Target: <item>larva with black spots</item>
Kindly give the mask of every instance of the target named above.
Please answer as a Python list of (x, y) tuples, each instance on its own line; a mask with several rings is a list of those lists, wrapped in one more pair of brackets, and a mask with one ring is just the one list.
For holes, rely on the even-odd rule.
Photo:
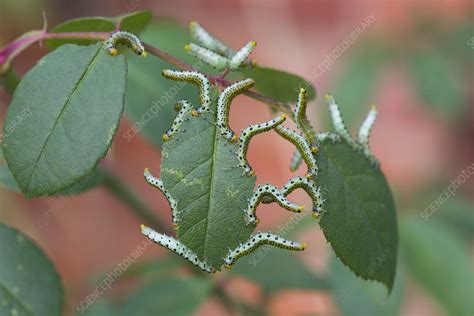
[(300, 88), (296, 105), (294, 112), (295, 120), (299, 129), (304, 130), (303, 122), (306, 118), (307, 100), (307, 93), (305, 89), (304, 88)]
[(214, 273), (215, 269), (205, 262), (200, 260), (195, 253), (182, 243), (174, 238), (157, 232), (150, 228), (143, 225), (141, 225), (141, 230), (143, 234), (156, 243), (166, 248), (179, 255), (190, 262), (197, 267), (208, 273)]
[(292, 212), (299, 213), (304, 209), (304, 206), (298, 205), (286, 199), (282, 191), (274, 186), (270, 184), (264, 184), (257, 187), (248, 203), (248, 207), (245, 211), (246, 222), (250, 224), (257, 224), (258, 220), (256, 216), (256, 210), (258, 206), (262, 201), (265, 196), (269, 197), (274, 201), (278, 203), (283, 208)]
[(172, 196), (166, 189), (164, 186), (163, 182), (159, 179), (155, 177), (150, 173), (148, 168), (145, 168), (144, 172), (144, 176), (147, 182), (151, 185), (157, 188), (163, 193), (169, 204), (171, 209), (172, 217), (172, 221), (173, 227), (177, 228), (178, 226), (178, 214), (179, 216), (178, 206), (177, 202)]
[[(237, 52), (213, 36), (211, 34), (195, 21), (191, 21), (189, 25), (189, 29), (192, 37), (201, 45), (205, 48), (224, 57), (228, 60), (229, 67), (234, 70), (248, 69), (255, 66), (255, 62), (247, 58), (254, 46), (254, 42), (247, 43), (243, 48)], [(246, 54), (243, 58), (241, 57)], [(239, 55), (236, 57), (234, 56)]]
[[(337, 135), (348, 143), (353, 149), (362, 153), (366, 158), (370, 160), (373, 165), (378, 165), (378, 162), (371, 152), (369, 145), (369, 138), (371, 129), (376, 119), (377, 112), (375, 106), (372, 107), (363, 123), (359, 128), (357, 141), (352, 138), (342, 118), (339, 106), (331, 95), (327, 94), (325, 98), (329, 106), (331, 116), (331, 120), (334, 128)], [(321, 135), (317, 138), (320, 140), (329, 136), (333, 139), (335, 139), (331, 132), (325, 135)]]
[(224, 70), (228, 66), (229, 62), (227, 58), (220, 55), (208, 49), (192, 43), (186, 45), (185, 48), (186, 51), (193, 56), (205, 62), (219, 71)]
[(365, 146), (368, 146), (370, 132), (375, 122), (377, 114), (377, 110), (375, 106), (372, 106), (364, 121), (360, 127), (358, 131), (358, 139), (359, 143)]
[(165, 142), (169, 140), (178, 132), (179, 132), (181, 126), (186, 119), (191, 113), (194, 117), (195, 116), (197, 115), (197, 111), (193, 108), (192, 104), (186, 100), (182, 100), (177, 102), (175, 108), (179, 108), (179, 111), (173, 122), (171, 127), (162, 137)]
[(108, 37), (104, 43), (104, 46), (108, 53), (113, 56), (118, 54), (117, 44), (124, 44), (134, 51), (138, 56), (146, 57), (147, 53), (143, 44), (139, 38), (134, 34), (124, 31), (118, 31), (113, 33)]
[(326, 93), (325, 97), (324, 97), (329, 106), (330, 113), (332, 122), (335, 130), (338, 135), (339, 135), (350, 144), (354, 142), (353, 141), (349, 132), (342, 118), (341, 112), (339, 107), (332, 95)]
[(254, 251), (259, 247), (263, 245), (268, 244), (279, 248), (296, 251), (302, 251), (306, 248), (306, 244), (293, 241), (287, 240), (277, 235), (270, 232), (258, 232), (250, 238), (246, 243), (241, 244), (236, 248), (234, 250), (230, 250), (226, 258), (224, 258), (224, 265), (228, 270), (233, 266), (238, 259)]
[(247, 59), (255, 47), (256, 46), (256, 42), (254, 41), (250, 41), (245, 45), (230, 59), (228, 64), (230, 69), (233, 70), (238, 70), (241, 66)]
[(235, 53), (235, 51), (214, 37), (196, 22), (193, 21), (189, 23), (189, 29), (192, 37), (197, 41), (203, 46), (208, 49), (224, 56), (229, 57), (233, 56)]
[[(295, 120), (297, 126), (300, 131), (304, 131), (306, 128), (304, 124), (305, 122), (309, 124), (307, 120), (306, 113), (308, 98), (307, 100), (307, 92), (304, 88), (300, 88), (296, 105), (295, 109), (293, 113)], [(290, 170), (293, 172), (297, 170), (301, 163), (303, 159), (301, 154), (297, 149), (293, 155), (290, 164)]]
[(377, 110), (375, 106), (372, 106), (364, 121), (360, 127), (358, 131), (358, 141), (361, 145), (363, 149), (364, 155), (374, 162), (377, 163), (375, 158), (372, 153), (369, 146), (369, 139), (370, 133), (375, 122), (377, 115)]
[(254, 85), (254, 80), (250, 79), (244, 79), (233, 84), (224, 89), (219, 96), (218, 100), (217, 111), (217, 125), (222, 135), (229, 140), (233, 142), (237, 140), (238, 136), (230, 129), (229, 124), (229, 115), (230, 105), (233, 99), (239, 94), (248, 89)]
[(239, 147), (237, 153), (240, 165), (244, 170), (245, 174), (252, 176), (254, 175), (251, 167), (248, 162), (246, 157), (248, 150), (249, 144), (252, 137), (259, 134), (270, 130), (283, 123), (286, 119), (286, 115), (283, 114), (269, 121), (263, 123), (252, 125), (246, 128), (241, 131), (238, 143)]
[(275, 129), (279, 135), (286, 139), (295, 145), (300, 152), (304, 160), (308, 166), (308, 170), (307, 177), (311, 178), (317, 176), (318, 169), (315, 157), (314, 155), (317, 151), (317, 147), (313, 147), (307, 142), (305, 138), (298, 134), (294, 131), (286, 127), (282, 126), (277, 126)]
[(323, 210), (324, 201), (321, 195), (320, 187), (316, 187), (313, 181), (305, 177), (297, 176), (297, 177), (290, 179), (286, 185), (281, 190), (285, 197), (295, 190), (301, 188), (305, 190), (311, 198), (313, 205), (313, 216), (317, 219)]
[(316, 138), (318, 142), (321, 142), (327, 139), (329, 139), (334, 143), (339, 142), (341, 138), (338, 134), (330, 132), (321, 132), (316, 135)]
[(201, 107), (197, 110), (200, 113), (206, 112), (210, 110), (211, 101), (210, 90), (210, 83), (207, 77), (203, 74), (199, 72), (195, 71), (181, 71), (167, 70), (163, 70), (162, 74), (164, 77), (179, 81), (184, 81), (193, 83), (197, 85), (199, 89), (199, 95)]

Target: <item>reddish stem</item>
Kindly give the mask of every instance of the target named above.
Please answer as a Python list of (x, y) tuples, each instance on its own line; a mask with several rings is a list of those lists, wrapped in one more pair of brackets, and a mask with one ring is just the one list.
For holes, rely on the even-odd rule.
[[(51, 33), (46, 32), (45, 30), (31, 32), (31, 36), (26, 36), (16, 40), (0, 50), (0, 70), (3, 63), (9, 60), (9, 57), (14, 56), (33, 43), (47, 39), (72, 39), (72, 38), (105, 40), (111, 34), (107, 32), (73, 32)], [(173, 56), (151, 45), (144, 43), (145, 49), (153, 55), (169, 63), (182, 70), (189, 71), (197, 71), (196, 69)], [(253, 91), (246, 91), (244, 94), (259, 101), (269, 105), (286, 114), (291, 114), (292, 110), (290, 106), (286, 104), (265, 96)], [(205, 74), (213, 84), (226, 87), (232, 84), (232, 82), (226, 80), (225, 77), (229, 72), (227, 68), (220, 76), (213, 76)]]

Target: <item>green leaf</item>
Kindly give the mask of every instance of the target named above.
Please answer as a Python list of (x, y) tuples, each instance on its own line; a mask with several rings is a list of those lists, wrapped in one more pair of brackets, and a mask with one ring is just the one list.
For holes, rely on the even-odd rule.
[(243, 276), (261, 285), (266, 292), (271, 293), (287, 288), (308, 289), (319, 289), (326, 288), (325, 281), (307, 269), (300, 261), (295, 258), (295, 254), (270, 246), (264, 246), (254, 252), (241, 260), (232, 271), (232, 272)]
[(284, 71), (266, 67), (260, 67), (258, 66), (242, 72), (244, 78), (251, 78), (255, 80), (255, 90), (256, 90), (263, 95), (284, 103), (293, 102), (294, 104), (297, 100), (299, 91), (301, 87), (306, 88), (309, 100), (315, 99), (316, 95), (315, 88), (302, 77)]
[(386, 290), (382, 285), (372, 281), (366, 281), (357, 277), (333, 255), (330, 261), (330, 271), (331, 293), (336, 303), (341, 310), (343, 315), (375, 315), (394, 316), (399, 315), (400, 309), (402, 289), (402, 279), (400, 276), (400, 271), (397, 271), (397, 276), (395, 280), (394, 287), (388, 298)]
[[(114, 18), (112, 17), (94, 17), (80, 18), (67, 21), (57, 26), (51, 31), (52, 33), (73, 32), (113, 32), (117, 23), (121, 22), (120, 29), (137, 34), (143, 30), (149, 22), (151, 18), (151, 11), (138, 11)], [(97, 39), (48, 39), (46, 42), (47, 48), (54, 49), (65, 44), (89, 45), (100, 41)]]
[(38, 246), (30, 239), (15, 229), (4, 225), (0, 223), (0, 247), (1, 251), (0, 260), (0, 315), (24, 315), (47, 316), (62, 315), (63, 297), (63, 291), (60, 278), (52, 263)]
[(344, 64), (340, 73), (336, 79), (334, 91), (333, 92), (339, 104), (343, 106), (344, 115), (345, 119), (349, 124), (360, 117), (368, 106), (374, 100), (372, 100), (381, 68), (387, 57), (387, 51), (384, 44), (380, 45), (380, 41), (374, 42), (368, 42), (350, 56), (348, 60)]
[(468, 245), (449, 228), (437, 222), (411, 218), (402, 222), (401, 229), (402, 255), (405, 263), (415, 279), (424, 286), (427, 291), (452, 315), (467, 316), (474, 312), (474, 302), (471, 297), (474, 292), (474, 275)]
[(123, 56), (112, 57), (107, 54), (100, 44), (89, 46), (66, 45), (47, 55), (34, 67), (28, 72), (16, 90), (7, 114), (4, 129), (6, 137), (2, 147), (7, 163), (22, 191), (29, 198), (53, 194), (68, 187), (89, 175), (106, 153), (116, 132), (122, 111), (126, 80), (126, 63)]
[(174, 277), (158, 279), (154, 282), (142, 287), (133, 294), (122, 304), (116, 309), (117, 313), (113, 314), (126, 316), (131, 315), (138, 316), (161, 315), (192, 315), (193, 313), (208, 296), (212, 285), (207, 280), (188, 277), (186, 279)]
[(217, 129), (216, 124), (212, 124), (216, 119), (215, 101), (212, 113), (208, 112), (198, 117), (191, 117), (181, 125), (181, 131), (163, 146), (161, 169), (161, 178), (165, 187), (173, 197), (177, 198), (180, 224), (177, 233), (178, 239), (198, 255), (201, 260), (205, 259), (210, 265), (219, 270), (229, 249), (233, 249), (240, 243), (246, 242), (254, 228), (254, 225), (246, 225), (243, 213), (253, 192), (255, 177), (243, 176), (236, 153), (237, 149), (236, 143), (231, 143), (221, 135)]
[[(87, 176), (83, 179), (67, 188), (55, 194), (56, 196), (61, 195), (73, 195), (81, 193), (89, 190), (97, 186), (102, 180), (102, 176), (97, 172), (93, 172), (91, 175)], [(8, 168), (7, 164), (0, 164), (0, 186), (11, 190), (17, 192), (21, 192), (21, 191), (12, 174)]]
[[(156, 146), (161, 149), (162, 143), (162, 136), (170, 126), (176, 114), (173, 107), (178, 100), (186, 99), (197, 106), (199, 101), (196, 85), (173, 81), (165, 78), (161, 75), (162, 69), (174, 69), (176, 68), (153, 56), (145, 58), (139, 58), (133, 55), (128, 60), (129, 67), (125, 109), (127, 116), (134, 121), (134, 125), (121, 136), (128, 141), (140, 133), (142, 134)], [(161, 21), (150, 24), (141, 37), (144, 41), (165, 51), (180, 59), (193, 65), (197, 68), (207, 72), (208, 68), (185, 52), (184, 45), (192, 41), (187, 30), (171, 21)]]
[(409, 56), (408, 64), (409, 72), (418, 92), (426, 105), (435, 111), (449, 118), (455, 118), (465, 112), (468, 103), (463, 100), (461, 87), (463, 86), (463, 80), (460, 74), (451, 62), (435, 51), (430, 50), (415, 53)]
[(378, 167), (374, 167), (366, 157), (359, 153), (354, 151), (352, 147), (343, 141), (337, 143), (327, 140), (322, 143), (317, 156), (319, 167), (318, 183), (321, 187), (325, 201), (324, 208), (325, 212), (321, 215), (320, 225), (326, 238), (331, 244), (337, 256), (357, 275), (365, 279), (376, 280), (385, 284), (390, 291), (393, 285), (397, 260), (398, 237), (397, 224), (394, 201), (389, 187), (384, 176)]
[(103, 177), (101, 173), (96, 170), (90, 174), (80, 180), (79, 181), (64, 189), (55, 194), (56, 195), (74, 195), (82, 193), (87, 191), (95, 187), (101, 183), (103, 179)]
[(120, 30), (128, 31), (132, 33), (137, 34), (141, 33), (149, 23), (152, 17), (151, 11), (145, 10), (147, 11), (139, 11), (123, 15), (114, 19), (117, 21), (121, 21)]
[(11, 68), (8, 68), (8, 69), (5, 73), (0, 75), (0, 85), (4, 86), (7, 93), (11, 95), (13, 94), (21, 79), (17, 73)]
[[(52, 33), (73, 32), (110, 32), (114, 31), (115, 27), (114, 21), (110, 18), (98, 17), (89, 17), (87, 18), (80, 18), (67, 21), (57, 26), (51, 31)], [(57, 48), (65, 44), (88, 45), (96, 43), (100, 39), (76, 39), (48, 39), (44, 42), (48, 48), (52, 50)]]

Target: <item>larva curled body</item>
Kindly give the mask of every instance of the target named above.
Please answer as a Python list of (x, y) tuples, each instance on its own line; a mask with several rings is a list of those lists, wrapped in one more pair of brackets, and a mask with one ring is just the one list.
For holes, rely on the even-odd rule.
[(300, 251), (305, 250), (306, 244), (293, 241), (287, 240), (277, 235), (270, 232), (257, 232), (255, 235), (251, 236), (249, 240), (245, 243), (241, 244), (233, 250), (230, 250), (226, 258), (224, 258), (224, 264), (227, 269), (230, 269), (235, 263), (238, 259), (254, 251), (259, 247), (263, 245), (267, 244), (275, 246), (279, 248), (296, 251)]
[[(293, 115), (297, 126), (300, 131), (304, 131), (305, 127), (304, 127), (303, 123), (306, 118), (307, 100), (307, 93), (304, 88), (300, 88), (296, 105), (294, 112), (293, 110)], [(290, 164), (290, 171), (295, 172), (302, 162), (302, 156), (298, 149), (293, 154)]]
[(225, 69), (229, 65), (229, 61), (227, 58), (220, 55), (208, 49), (192, 43), (185, 46), (185, 50), (190, 54), (195, 57), (205, 62), (216, 69), (220, 71)]
[(258, 219), (256, 215), (256, 211), (258, 206), (266, 196), (270, 197), (273, 201), (277, 202), (280, 206), (287, 210), (292, 212), (299, 213), (305, 208), (286, 199), (285, 196), (281, 190), (270, 184), (265, 184), (263, 185), (259, 185), (256, 189), (248, 204), (248, 207), (245, 211), (246, 222), (250, 224), (258, 224)]
[(279, 135), (286, 139), (295, 145), (301, 154), (303, 159), (308, 166), (308, 170), (307, 177), (311, 178), (317, 176), (318, 169), (316, 161), (314, 155), (317, 151), (317, 147), (312, 147), (306, 140), (304, 137), (298, 134), (294, 131), (286, 127), (282, 126), (277, 126), (275, 129)]
[(239, 145), (237, 153), (240, 164), (244, 171), (247, 175), (253, 175), (252, 169), (248, 162), (246, 157), (248, 150), (249, 144), (252, 137), (259, 134), (270, 130), (283, 123), (286, 119), (286, 115), (283, 114), (269, 121), (263, 123), (252, 125), (242, 130), (238, 141)]
[(199, 72), (195, 71), (181, 71), (167, 70), (163, 70), (162, 73), (164, 77), (179, 81), (184, 81), (193, 83), (197, 85), (199, 89), (199, 95), (201, 107), (198, 110), (199, 113), (206, 112), (210, 110), (211, 101), (210, 90), (210, 83), (207, 77), (203, 74)]
[(239, 94), (248, 89), (254, 85), (254, 80), (250, 79), (244, 79), (233, 84), (224, 89), (219, 96), (218, 100), (217, 111), (217, 125), (222, 135), (229, 140), (233, 142), (237, 140), (237, 135), (230, 129), (229, 124), (229, 115), (230, 105), (233, 99)]
[(123, 31), (118, 31), (113, 33), (108, 37), (104, 43), (104, 46), (108, 53), (113, 56), (117, 55), (118, 53), (117, 45), (121, 43), (127, 45), (131, 49), (139, 56), (146, 57), (147, 53), (146, 52), (144, 46), (141, 41), (136, 35), (129, 32)]
[(161, 234), (148, 227), (141, 225), (141, 230), (143, 234), (153, 241), (170, 250), (179, 255), (193, 264), (204, 271), (210, 273), (214, 273), (215, 269), (205, 262), (199, 259), (196, 254), (185, 245), (178, 240), (170, 236), (164, 235), (166, 234)]
[(297, 176), (297, 177), (290, 179), (285, 186), (281, 190), (285, 197), (295, 190), (299, 188), (304, 189), (311, 198), (313, 205), (313, 216), (317, 219), (323, 210), (324, 201), (321, 195), (320, 188), (315, 186), (313, 181), (305, 177)]
[(144, 176), (147, 182), (151, 185), (157, 188), (163, 193), (169, 204), (171, 209), (172, 215), (172, 223), (175, 228), (179, 227), (178, 226), (178, 214), (179, 216), (178, 206), (177, 202), (166, 189), (162, 181), (159, 179), (155, 177), (149, 172), (148, 168), (145, 168), (144, 172)]

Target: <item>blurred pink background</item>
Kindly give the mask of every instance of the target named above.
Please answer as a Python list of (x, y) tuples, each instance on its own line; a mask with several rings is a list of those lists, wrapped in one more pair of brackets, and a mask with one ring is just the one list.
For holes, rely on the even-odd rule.
[[(256, 40), (258, 45), (253, 57), (258, 63), (292, 72), (308, 78), (325, 56), (368, 16), (373, 15), (377, 20), (334, 63), (330, 69), (313, 81), (319, 96), (310, 106), (312, 124), (319, 130), (326, 109), (320, 97), (331, 91), (341, 67), (364, 38), (376, 35), (384, 37), (399, 48), (422, 46), (423, 35), (411, 41), (413, 29), (420, 16), (429, 16), (435, 19), (443, 29), (472, 18), (473, 1), (392, 0), (388, 1), (283, 1), (175, 1), (108, 0), (104, 1), (35, 1), (33, 11), (31, 1), (21, 0), (14, 6), (10, 0), (0, 5), (0, 47), (30, 29), (41, 27), (41, 10), (46, 12), (51, 26), (71, 18), (86, 16), (111, 16), (142, 9), (151, 9), (155, 16), (174, 17), (185, 25), (194, 19), (233, 47), (239, 47), (248, 40)], [(372, 134), (371, 145), (396, 196), (400, 213), (422, 191), (443, 179), (454, 177), (474, 159), (474, 115), (472, 81), (464, 124), (456, 125), (426, 108), (409, 81), (404, 69), (395, 62), (383, 69), (370, 102), (378, 105), (379, 116)], [(72, 309), (90, 290), (87, 280), (90, 276), (105, 271), (126, 257), (143, 239), (138, 228), (140, 222), (118, 201), (100, 187), (79, 196), (64, 198), (38, 199), (26, 202), (22, 196), (0, 189), (0, 221), (18, 227), (37, 241), (54, 261), (64, 281), (68, 294), (67, 309)], [(160, 153), (140, 135), (128, 143), (121, 137), (117, 137), (107, 158), (109, 166), (157, 211), (166, 222), (170, 224), (170, 213), (164, 198), (143, 181), (142, 173), (145, 165), (157, 173), (159, 169)], [(280, 186), (291, 176), (288, 165), (293, 149), (292, 145), (272, 134), (256, 137), (250, 148), (250, 161), (259, 177), (258, 183), (270, 181)], [(303, 290), (289, 290), (276, 294), (268, 303), (272, 315), (337, 314), (337, 308), (328, 293)], [(236, 130), (271, 117), (265, 105), (245, 97), (239, 97), (232, 108), (231, 125)], [(413, 283), (409, 282), (401, 315), (442, 315), (438, 305)], [(320, 228), (306, 231), (300, 239), (313, 240), (302, 257), (309, 268), (324, 272), (329, 249)], [(228, 284), (228, 291), (250, 304), (262, 293), (258, 286), (242, 279), (236, 279)], [(262, 229), (277, 227), (290, 216), (266, 204), (260, 211)], [(18, 57), (13, 66), (22, 73), (26, 72), (40, 56), (48, 52), (36, 46)], [(219, 304), (209, 301), (199, 308), (198, 315), (220, 315), (226, 313)], [(49, 209), (55, 210), (47, 229), (38, 232), (33, 225)], [(165, 249), (150, 246), (143, 258), (165, 255)], [(10, 97), (0, 89), (0, 115), (5, 113)], [(3, 9), (3, 4), (25, 15), (25, 19), (10, 19), (14, 15)], [(123, 119), (117, 135), (124, 133), (131, 126), (129, 121)], [(462, 189), (473, 196), (474, 184), (471, 178)], [(294, 196), (310, 204), (303, 193)]]

